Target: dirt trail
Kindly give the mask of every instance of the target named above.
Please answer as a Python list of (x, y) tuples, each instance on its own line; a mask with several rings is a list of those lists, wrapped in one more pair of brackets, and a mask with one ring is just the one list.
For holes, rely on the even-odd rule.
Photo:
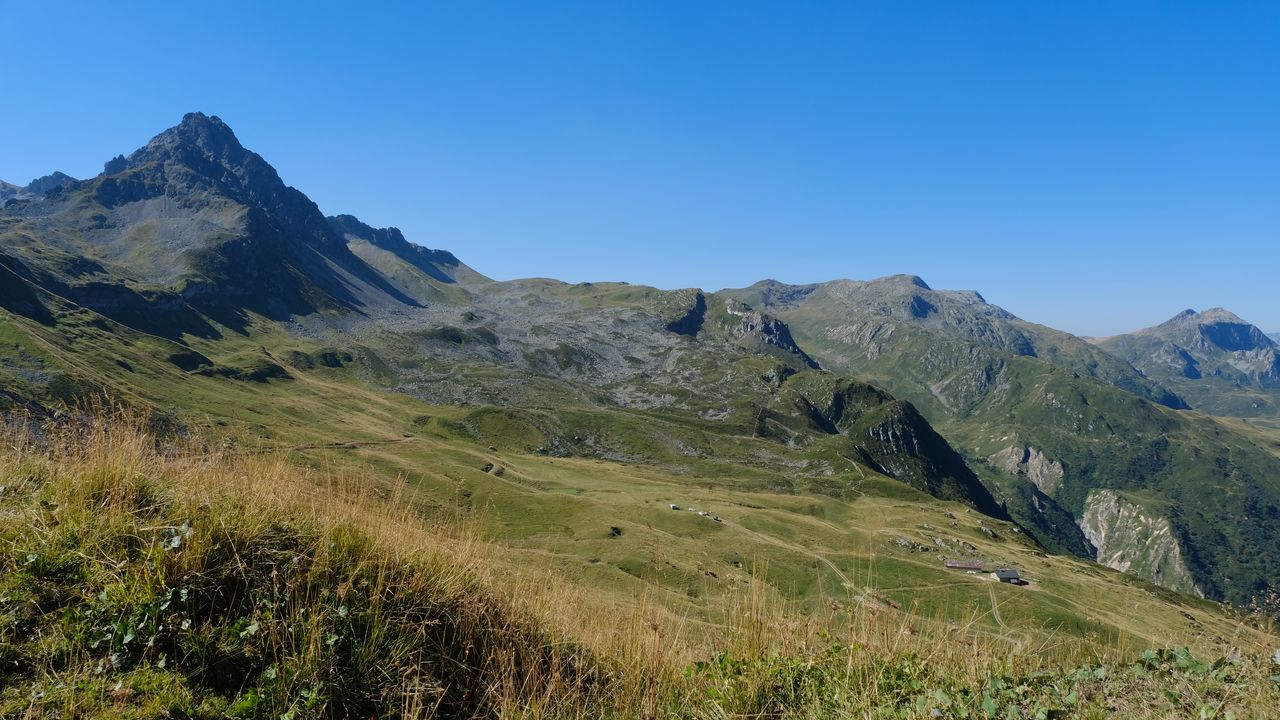
[(997, 624), (1001, 629), (1008, 630), (1010, 629), (1003, 621), (999, 611), (999, 604), (995, 592), (994, 587), (988, 587), (992, 611), (992, 615)]
[(813, 558), (825, 564), (840, 580), (846, 588), (855, 589), (854, 585), (839, 567), (831, 560), (801, 545), (790, 543), (738, 525), (736, 529), (764, 543), (803, 554)]

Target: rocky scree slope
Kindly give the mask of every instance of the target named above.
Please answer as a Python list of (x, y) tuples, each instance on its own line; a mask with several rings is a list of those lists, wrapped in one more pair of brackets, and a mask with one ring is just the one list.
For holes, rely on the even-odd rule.
[[(672, 291), (614, 283), (567, 284), (541, 279), (486, 284), (464, 304), (445, 303), (354, 321), (337, 332), (306, 322), (307, 330), (330, 342), (341, 335), (356, 340), (385, 372), (385, 380), (395, 389), (437, 404), (543, 407), (556, 404), (659, 413), (775, 441), (789, 449), (827, 447), (846, 461), (889, 476), (937, 497), (962, 502), (1000, 519), (1008, 516), (962, 459), (911, 405), (873, 387), (825, 372), (796, 342), (785, 324), (738, 301), (695, 289)], [(611, 459), (638, 459), (622, 447), (607, 448), (594, 438), (559, 437), (542, 423), (538, 430), (551, 451), (598, 452)]]

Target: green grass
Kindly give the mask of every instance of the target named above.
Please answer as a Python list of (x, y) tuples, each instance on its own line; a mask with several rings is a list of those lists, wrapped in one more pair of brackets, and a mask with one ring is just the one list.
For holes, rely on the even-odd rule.
[[(1186, 607), (1199, 614), (1205, 605), (1186, 598), (1149, 609), (1150, 586), (1134, 586), (1115, 572), (1096, 574), (1087, 562), (1045, 556), (1014, 529), (955, 504), (942, 502), (845, 459), (826, 441), (791, 447), (754, 435), (751, 421), (708, 423), (691, 416), (568, 406), (538, 409), (438, 407), (374, 388), (362, 379), (360, 366), (289, 368), (292, 379), (251, 382), (182, 372), (165, 359), (178, 345), (118, 328), (100, 329), (91, 316), (68, 311), (56, 332), (23, 323), (24, 341), (44, 349), (49, 358), (142, 405), (170, 410), (190, 426), (230, 437), (238, 446), (291, 451), (298, 462), (317, 469), (339, 467), (371, 472), (384, 487), (440, 511), (469, 508), (486, 538), (502, 544), (521, 563), (547, 568), (619, 603), (629, 603), (637, 593), (657, 592), (684, 614), (713, 624), (755, 569), (772, 590), (807, 607), (856, 604), (866, 589), (921, 587), (919, 592), (891, 590), (908, 611), (957, 623), (978, 614), (975, 629), (998, 637), (1003, 631), (992, 614), (988, 583), (941, 571), (941, 556), (974, 555), (996, 564), (1017, 565), (1038, 576), (1040, 586), (1005, 614), (1044, 638), (1077, 643), (1098, 634), (1117, 647), (1200, 643), (1201, 630), (1180, 614)], [(287, 365), (292, 352), (322, 352), (265, 324), (248, 337), (191, 343), (220, 366), (244, 365), (247, 358), (272, 357)], [(716, 513), (723, 523), (667, 509), (671, 502)], [(927, 552), (910, 551), (894, 541), (904, 537), (931, 549)], [(997, 529), (998, 540), (981, 531), (980, 521)], [(501, 476), (482, 470), (489, 464), (504, 468)], [(609, 537), (611, 527), (623, 529), (622, 537)]]
[[(7, 425), (0, 457), (0, 717), (266, 718), (383, 717), (619, 718), (828, 717), (927, 718), (1269, 717), (1280, 708), (1270, 650), (1277, 640), (1261, 617), (1228, 617), (1214, 608), (1080, 563), (1075, 572), (1045, 556), (1037, 586), (1019, 589), (944, 571), (931, 562), (830, 549), (844, 533), (875, 538), (890, 510), (945, 524), (950, 510), (882, 502), (861, 516), (837, 499), (746, 495), (723, 525), (658, 506), (660, 480), (644, 468), (618, 468), (596, 461), (525, 456), (501, 459), (515, 471), (558, 484), (539, 491), (572, 499), (631, 490), (636, 507), (620, 518), (616, 537), (585, 506), (561, 503), (555, 515), (525, 518), (486, 541), (476, 536), (505, 511), (472, 492), (472, 510), (433, 511), (411, 484), (396, 490), (342, 462), (315, 472), (278, 453), (212, 451), (201, 437), (169, 442), (148, 434), (126, 415), (28, 433), (28, 425)], [(1194, 615), (1196, 649), (1161, 643), (1148, 652), (1107, 649), (1126, 601), (1139, 605), (1129, 622), (1168, 628), (1168, 613)], [(433, 452), (435, 470), (449, 476), (457, 459), (489, 450), (443, 443)], [(740, 572), (732, 592), (716, 592), (704, 569), (722, 562)], [(952, 532), (977, 544), (987, 538), (969, 518), (956, 515)], [(806, 585), (838, 590), (848, 604), (805, 601)], [(562, 568), (571, 543), (590, 544), (595, 561)], [(993, 628), (978, 609), (952, 613), (979, 596), (998, 614)], [(711, 489), (679, 493), (714, 508), (721, 496)], [(585, 479), (626, 472), (628, 481), (590, 486)], [(747, 557), (729, 548), (751, 536), (760, 550)], [(917, 523), (918, 538), (942, 533), (937, 524)], [(705, 552), (698, 567), (682, 563), (694, 546)], [(1097, 621), (1085, 620), (1076, 601), (1087, 604)]]
[(0, 543), (0, 717), (342, 717), (498, 714), (507, 705), (538, 708), (557, 683), (582, 685), (593, 680), (571, 645), (554, 644), (533, 622), (520, 622), (506, 600), (486, 587), (467, 540), (423, 524), (409, 509), (372, 508), (357, 485), (332, 485), (317, 499), (307, 475), (273, 457), (189, 454), (196, 448), (174, 448), (179, 455), (157, 456), (151, 439), (113, 417), (111, 425), (54, 432), (59, 450), (43, 452), (22, 444), (33, 439), (14, 434), (2, 460)]
[[(1178, 509), (1166, 515), (1177, 533), (1189, 576), (1206, 595), (1242, 606), (1269, 592), (1280, 567), (1273, 551), (1280, 528), (1280, 459), (1265, 439), (1266, 423), (1243, 431), (1240, 422), (1165, 407), (1141, 397), (1147, 382), (1123, 362), (1074, 337), (1017, 320), (989, 318), (962, 308), (950, 316), (915, 322), (892, 305), (915, 292), (946, 309), (953, 301), (926, 290), (880, 281), (883, 298), (863, 288), (853, 301), (841, 295), (842, 282), (821, 287), (803, 303), (765, 307), (789, 323), (799, 343), (828, 369), (865, 378), (912, 402), (1006, 500), (1014, 517), (1051, 549), (1084, 553), (1086, 544), (1076, 524), (1091, 489), (1100, 488), (1160, 495)], [(1042, 514), (1032, 501), (1029, 483), (983, 463), (992, 455), (1010, 448), (1035, 448), (1065, 467), (1064, 480), (1047, 501), (1054, 504)], [(728, 294), (757, 303), (764, 299), (758, 286)], [(1034, 340), (1035, 357), (1015, 352), (1019, 336)]]
[[(289, 377), (250, 381), (183, 371), (166, 359), (183, 346), (107, 323), (91, 313), (64, 307), (54, 331), (16, 318), (0, 325), (9, 338), (54, 370), (102, 388), (129, 404), (165, 410), (216, 447), (230, 446), (253, 457), (287, 453), (288, 465), (325, 477), (332, 473), (360, 475), (367, 497), (387, 496), (425, 518), (463, 517), (487, 549), (484, 567), (471, 567), (498, 599), (509, 585), (538, 600), (516, 624), (586, 647), (622, 686), (608, 688), (626, 716), (650, 713), (712, 717), (731, 700), (706, 693), (722, 680), (693, 664), (722, 656), (747, 663), (746, 677), (763, 680), (790, 667), (823, 666), (824, 683), (867, 691), (868, 676), (906, 672), (901, 709), (911, 717), (921, 693), (934, 687), (906, 671), (924, 649), (883, 640), (874, 654), (864, 657), (853, 642), (837, 642), (871, 623), (882, 636), (926, 639), (956, 656), (971, 642), (984, 647), (981, 664), (970, 666), (953, 657), (936, 678), (940, 688), (971, 688), (967, 703), (984, 703), (979, 689), (994, 674), (1021, 683), (1021, 667), (1064, 673), (1063, 662), (1124, 669), (1140, 648), (1190, 647), (1197, 656), (1217, 657), (1235, 644), (1256, 648), (1270, 641), (1229, 611), (1078, 560), (1046, 555), (1011, 526), (929, 496), (844, 458), (840, 437), (799, 433), (790, 444), (756, 433), (759, 406), (741, 399), (724, 420), (709, 424), (694, 412), (652, 412), (591, 407), (569, 397), (532, 408), (434, 406), (378, 388), (379, 374), (366, 362), (300, 362), (332, 352), (367, 359), (367, 349), (305, 342), (265, 322), (252, 325), (249, 335), (187, 342), (219, 367), (250, 368), (265, 360), (289, 369)], [(189, 714), (228, 713), (241, 702), (263, 702), (262, 715), (288, 712), (281, 698), (304, 686), (244, 685), (266, 700), (246, 700), (244, 693), (214, 693), (192, 678), (167, 675), (151, 655), (115, 678), (159, 690), (134, 689), (138, 708), (158, 697)], [(94, 597), (112, 582), (142, 594), (111, 612), (119, 613), (164, 602), (152, 590), (177, 586), (140, 575), (149, 555), (112, 581), (104, 575), (79, 596)], [(1020, 567), (1035, 583), (1021, 589), (941, 568), (944, 555)], [(769, 638), (742, 646), (741, 607), (757, 595), (780, 607)], [(116, 701), (82, 665), (68, 695), (49, 694), (50, 703), (96, 702), (97, 713)], [(332, 526), (285, 521), (292, 553), (329, 542)], [(789, 714), (821, 716), (832, 709), (804, 693), (785, 701)], [(178, 516), (136, 519), (133, 534), (146, 539), (144, 527), (177, 526), (198, 514), (186, 509)], [(826, 639), (791, 645), (789, 623), (821, 625)], [(652, 624), (682, 641), (654, 655), (642, 629)], [(745, 377), (758, 377), (775, 363), (746, 357), (732, 366)], [(777, 404), (776, 422), (797, 432), (806, 421)], [(823, 375), (796, 376), (810, 396), (826, 392)], [(756, 708), (756, 694), (772, 695), (756, 686), (731, 701)], [(527, 591), (551, 579), (562, 589), (551, 598)], [(26, 583), (19, 555), (5, 575)], [(554, 700), (582, 713), (582, 696)], [(188, 492), (169, 489), (170, 502), (181, 508)], [(237, 618), (227, 615), (208, 622), (237, 628)], [(722, 523), (690, 513), (688, 507), (715, 513)], [(859, 714), (850, 689), (843, 707)], [(329, 694), (311, 709), (335, 707)], [(522, 695), (516, 703), (547, 709)], [(107, 552), (102, 571), (120, 558)], [(392, 591), (386, 603), (408, 601)], [(377, 535), (367, 518), (358, 526)], [(474, 376), (502, 370), (473, 368)]]

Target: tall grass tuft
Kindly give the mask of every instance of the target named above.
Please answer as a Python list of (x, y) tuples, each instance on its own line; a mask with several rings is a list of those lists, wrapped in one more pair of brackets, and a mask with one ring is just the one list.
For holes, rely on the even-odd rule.
[(111, 716), (124, 711), (143, 716), (268, 717), (469, 717), (475, 715), (564, 715), (571, 705), (582, 707), (598, 685), (590, 659), (572, 643), (557, 642), (483, 582), (488, 549), (454, 525), (420, 517), (409, 503), (380, 499), (365, 477), (300, 469), (282, 456), (211, 451), (192, 442), (160, 443), (140, 423), (119, 416), (30, 433), (22, 423), (8, 426), (0, 456), (0, 615), (0, 686), (0, 715)]

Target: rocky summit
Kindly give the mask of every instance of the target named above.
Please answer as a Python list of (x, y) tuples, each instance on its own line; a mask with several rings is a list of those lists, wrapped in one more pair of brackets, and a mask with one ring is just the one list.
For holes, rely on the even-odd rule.
[(1280, 417), (1280, 346), (1258, 328), (1222, 307), (1200, 312), (1188, 309), (1159, 325), (1132, 333), (1096, 340), (1099, 346), (1130, 361), (1150, 377), (1157, 378), (1190, 398), (1199, 409), (1220, 415), (1250, 417)]
[(25, 186), (18, 186), (0, 180), (0, 208), (11, 200), (20, 201), (38, 199), (43, 197), (75, 182), (75, 179), (63, 173), (56, 171), (48, 175), (33, 180)]

